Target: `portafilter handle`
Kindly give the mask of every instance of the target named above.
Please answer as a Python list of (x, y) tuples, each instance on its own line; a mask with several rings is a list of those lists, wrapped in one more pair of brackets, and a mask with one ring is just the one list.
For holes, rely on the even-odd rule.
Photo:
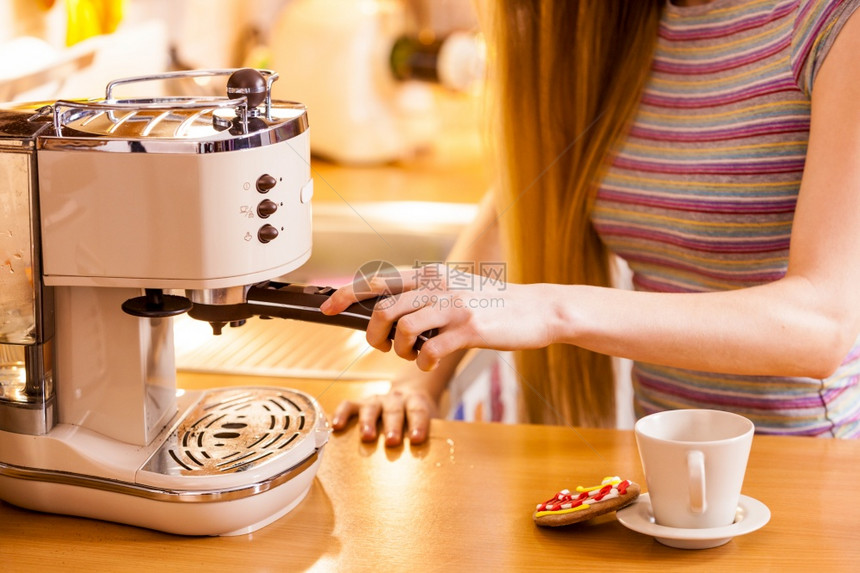
[[(341, 326), (357, 330), (366, 330), (375, 305), (381, 299), (377, 297), (352, 304), (341, 313), (334, 315), (324, 315), (319, 307), (337, 290), (331, 287), (325, 287), (274, 282), (267, 282), (249, 287), (246, 296), (246, 302), (235, 304), (203, 304), (195, 303), (188, 313), (193, 318), (209, 322), (213, 325), (213, 330), (217, 335), (225, 324), (239, 323), (253, 316), (264, 318), (281, 318)], [(428, 339), (439, 333), (435, 328), (421, 334), (416, 340), (414, 347), (418, 351)], [(393, 340), (396, 330), (396, 323), (389, 333), (388, 338)]]

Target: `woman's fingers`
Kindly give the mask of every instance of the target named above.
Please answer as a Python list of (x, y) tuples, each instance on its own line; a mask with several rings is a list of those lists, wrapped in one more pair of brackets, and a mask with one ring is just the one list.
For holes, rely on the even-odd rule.
[(391, 341), (389, 338), (389, 334), (397, 317), (393, 307), (398, 303), (398, 296), (391, 296), (380, 300), (375, 304), (373, 315), (366, 328), (366, 341), (373, 347), (379, 350), (386, 352), (391, 349)]
[(426, 441), (429, 434), (429, 429), (430, 421), (435, 411), (435, 406), (429, 396), (422, 394), (411, 394), (406, 398), (405, 408), (410, 442), (414, 444), (420, 444)]
[(383, 406), (382, 419), (384, 439), (386, 446), (395, 446), (402, 443), (402, 437), (405, 414), (405, 401), (403, 395), (396, 391), (394, 391), (383, 397)]
[(371, 441), (376, 439), (377, 432), (376, 428), (378, 419), (382, 408), (381, 397), (375, 396), (361, 402), (345, 401), (341, 402), (336, 409), (332, 421), (332, 425), (335, 430), (341, 430), (345, 429), (350, 419), (354, 416), (358, 416), (359, 430), (362, 441)]
[[(438, 304), (439, 296), (433, 293), (428, 294), (423, 288), (380, 300), (377, 304), (372, 318), (368, 324), (366, 338), (369, 344), (379, 350), (388, 351), (393, 347), (398, 356), (413, 361), (418, 354), (415, 348), (418, 337), (425, 332), (447, 326), (452, 321), (450, 304)], [(389, 337), (395, 326), (393, 344)]]
[(338, 314), (355, 302), (359, 300), (356, 296), (354, 288), (354, 284), (349, 284), (338, 289), (326, 300), (320, 306), (320, 310), (323, 314), (330, 315)]
[(430, 419), (435, 415), (436, 407), (435, 402), (426, 392), (413, 390), (401, 391), (396, 389), (386, 395), (370, 397), (359, 402), (344, 401), (336, 408), (332, 422), (335, 430), (341, 430), (346, 428), (351, 417), (358, 416), (360, 439), (366, 442), (377, 440), (377, 423), (381, 420), (385, 446), (390, 447), (402, 444), (404, 436), (404, 426), (408, 431), (408, 437), (412, 443), (419, 444), (427, 440), (429, 432)]
[(436, 368), (440, 360), (456, 351), (469, 346), (463, 343), (461, 337), (455, 333), (449, 332), (441, 332), (427, 341), (423, 345), (416, 359), (416, 364), (419, 369), (423, 371), (428, 372)]
[(362, 441), (374, 441), (377, 437), (377, 422), (382, 411), (382, 403), (380, 397), (375, 397), (361, 404), (358, 413), (358, 418), (360, 437)]
[(332, 425), (335, 430), (341, 430), (345, 428), (350, 418), (358, 414), (359, 408), (359, 404), (348, 400), (341, 402), (335, 410), (332, 421)]
[(336, 290), (320, 307), (323, 314), (330, 315), (338, 314), (354, 303), (378, 296), (388, 296), (410, 290), (416, 282), (416, 274), (420, 270), (400, 271), (392, 267), (371, 276), (361, 276), (351, 283)]
[(446, 313), (431, 306), (423, 306), (412, 312), (401, 317), (397, 321), (393, 348), (397, 355), (408, 360), (415, 360), (419, 354), (415, 347), (418, 337), (424, 333), (433, 329), (440, 329), (449, 323), (449, 318)]

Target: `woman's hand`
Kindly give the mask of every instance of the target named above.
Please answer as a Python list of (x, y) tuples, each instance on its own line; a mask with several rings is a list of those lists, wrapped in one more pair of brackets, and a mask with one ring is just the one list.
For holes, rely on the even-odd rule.
[[(404, 381), (394, 383), (389, 394), (341, 403), (334, 412), (333, 425), (335, 430), (345, 429), (351, 417), (357, 416), (361, 440), (369, 441), (377, 440), (377, 425), (380, 418), (386, 447), (402, 444), (405, 429), (411, 443), (419, 444), (427, 440), (431, 418), (437, 416), (439, 400), (465, 352), (468, 348), (490, 348), (502, 350), (543, 346), (551, 342), (551, 335), (558, 326), (553, 314), (555, 287), (548, 285), (515, 285), (481, 276), (455, 272), (444, 265), (431, 265), (421, 268), (358, 281), (336, 291), (320, 309), (326, 314), (336, 314), (356, 302), (379, 296), (387, 296), (377, 302), (367, 328), (367, 341), (382, 352), (392, 349), (401, 357), (415, 361), (423, 372), (412, 371)], [(439, 333), (425, 341), (419, 353), (413, 349), (418, 336), (433, 328)], [(396, 330), (393, 342), (387, 337), (395, 324)]]
[[(554, 300), (549, 291), (556, 288), (550, 285), (520, 285), (458, 271), (453, 267), (436, 264), (402, 272), (396, 277), (389, 276), (364, 280), (344, 287), (335, 292), (321, 308), (324, 314), (337, 314), (355, 302), (382, 295), (390, 295), (377, 302), (367, 328), (367, 342), (383, 352), (392, 349), (402, 358), (415, 361), (420, 369), (427, 371), (434, 369), (441, 359), (461, 349), (482, 348), (505, 350), (543, 347), (552, 342), (560, 314), (554, 311)], [(419, 353), (414, 348), (417, 336), (434, 328), (439, 333), (424, 343)], [(396, 330), (393, 342), (387, 338), (394, 325)]]
[(344, 400), (335, 411), (332, 424), (336, 431), (345, 429), (351, 417), (357, 416), (361, 441), (369, 442), (377, 439), (377, 421), (382, 419), (382, 430), (386, 446), (397, 446), (402, 443), (405, 423), (409, 439), (412, 444), (419, 444), (425, 442), (429, 433), (430, 419), (437, 416), (438, 410), (437, 401), (426, 388), (419, 384), (409, 383), (402, 383), (393, 386), (389, 394), (372, 396), (356, 402)]

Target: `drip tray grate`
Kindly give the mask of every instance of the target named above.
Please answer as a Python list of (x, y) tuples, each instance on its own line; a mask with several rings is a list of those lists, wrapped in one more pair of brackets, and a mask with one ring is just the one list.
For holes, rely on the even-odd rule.
[(203, 398), (185, 417), (143, 468), (146, 471), (169, 475), (202, 476), (250, 471), (270, 460), (287, 454), (315, 429), (315, 422), (319, 411), (310, 398), (301, 393), (281, 388), (245, 388), (238, 390), (213, 390), (206, 393)]

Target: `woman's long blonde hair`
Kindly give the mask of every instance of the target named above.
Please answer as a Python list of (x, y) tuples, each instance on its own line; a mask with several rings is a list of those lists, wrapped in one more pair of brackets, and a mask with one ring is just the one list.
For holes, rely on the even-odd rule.
[[(501, 131), (502, 180), (497, 202), (508, 245), (509, 279), (527, 283), (587, 284), (608, 286), (611, 282), (608, 255), (589, 221), (597, 183), (605, 169), (610, 152), (629, 127), (649, 72), (663, 0), (500, 0), (496, 8), (494, 53)], [(616, 418), (611, 358), (568, 345), (553, 345), (547, 348), (519, 352), (517, 364), (530, 421), (535, 422), (612, 427)]]

